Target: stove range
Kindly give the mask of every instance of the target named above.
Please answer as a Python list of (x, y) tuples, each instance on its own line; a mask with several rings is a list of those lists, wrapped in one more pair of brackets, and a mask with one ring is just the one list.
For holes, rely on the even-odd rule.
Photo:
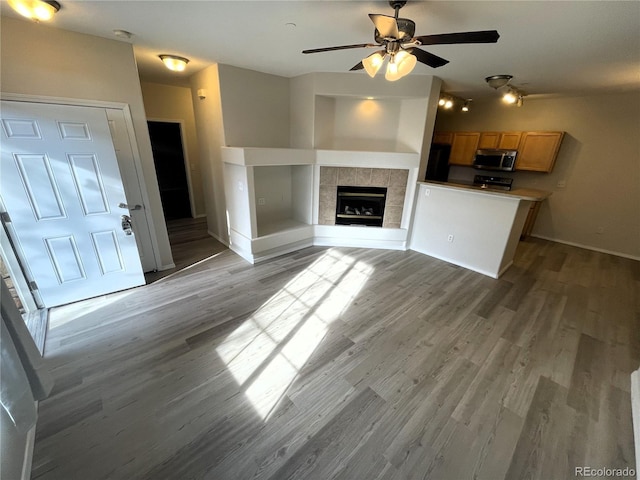
[(474, 178), (473, 185), (484, 189), (503, 190), (511, 190), (512, 186), (513, 179), (505, 177), (501, 177), (484, 175), (475, 175)]

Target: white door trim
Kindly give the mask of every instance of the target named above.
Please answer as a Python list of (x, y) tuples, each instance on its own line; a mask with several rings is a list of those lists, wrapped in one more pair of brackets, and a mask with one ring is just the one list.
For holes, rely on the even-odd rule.
[(175, 123), (179, 124), (180, 130), (184, 163), (186, 174), (190, 203), (191, 215), (192, 218), (196, 218), (195, 200), (194, 199), (191, 175), (191, 165), (187, 148), (185, 130), (185, 121), (180, 119), (150, 118), (148, 116), (147, 121), (163, 123)]
[[(0, 254), (2, 257), (23, 307), (27, 313), (37, 311), (43, 304), (36, 291), (32, 293), (28, 282), (32, 280), (31, 273), (27, 270), (27, 266), (22, 265), (19, 259), (24, 253), (15, 251), (20, 247), (17, 245), (13, 245), (9, 237), (13, 232), (11, 222), (7, 222), (4, 226), (0, 226)], [(1, 196), (0, 198), (0, 212), (7, 212)]]
[[(0, 100), (8, 100), (21, 102), (93, 107), (122, 110), (130, 140), (134, 161), (134, 168), (136, 173), (138, 185), (145, 205), (149, 207), (150, 203), (143, 173), (141, 159), (130, 109), (129, 105), (125, 103), (96, 100), (82, 99), (14, 93), (8, 92), (0, 92)], [(159, 253), (159, 247), (152, 216), (149, 208), (145, 208), (144, 212), (149, 231), (153, 255), (157, 270), (162, 270), (162, 265)]]

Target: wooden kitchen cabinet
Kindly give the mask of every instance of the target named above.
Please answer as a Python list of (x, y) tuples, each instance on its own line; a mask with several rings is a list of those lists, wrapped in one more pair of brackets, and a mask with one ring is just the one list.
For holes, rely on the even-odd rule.
[(432, 142), (434, 144), (446, 144), (451, 145), (453, 140), (453, 132), (434, 132)]
[(453, 136), (449, 161), (450, 165), (463, 165), (468, 166), (472, 165), (475, 154), (479, 144), (480, 136), (480, 132), (455, 132)]
[(478, 145), (478, 149), (494, 149), (498, 148), (500, 137), (500, 132), (481, 132), (479, 141)]
[(522, 170), (544, 172), (549, 172), (553, 169), (563, 136), (564, 132), (543, 131), (545, 132), (524, 132), (518, 148), (518, 153), (516, 163), (516, 170)]
[(520, 144), (522, 136), (522, 132), (501, 132), (500, 136), (498, 149), (514, 150), (518, 150)]
[(478, 149), (496, 149), (517, 150), (522, 136), (522, 132), (481, 132), (478, 147)]

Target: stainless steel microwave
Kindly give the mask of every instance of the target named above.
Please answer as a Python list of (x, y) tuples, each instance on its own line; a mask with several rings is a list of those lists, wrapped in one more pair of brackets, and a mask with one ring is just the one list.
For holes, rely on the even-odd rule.
[(474, 168), (486, 170), (514, 171), (517, 151), (513, 150), (493, 149), (481, 149), (476, 152), (473, 164)]

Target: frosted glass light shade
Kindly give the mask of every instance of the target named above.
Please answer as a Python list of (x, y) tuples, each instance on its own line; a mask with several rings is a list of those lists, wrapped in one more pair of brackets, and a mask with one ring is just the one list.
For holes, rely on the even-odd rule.
[(27, 18), (38, 21), (47, 21), (52, 19), (54, 15), (60, 8), (60, 4), (55, 1), (31, 0), (8, 0), (9, 5), (17, 12), (21, 15)]
[(388, 81), (395, 81), (403, 77), (411, 72), (417, 63), (417, 58), (413, 55), (406, 51), (402, 50), (398, 52), (390, 59), (385, 76)]
[(370, 55), (361, 61), (365, 70), (370, 77), (373, 78), (379, 70), (384, 62), (385, 56), (385, 51), (379, 51)]
[(176, 56), (172, 55), (159, 55), (159, 57), (163, 62), (168, 69), (179, 72), (184, 71), (189, 60), (183, 57)]

